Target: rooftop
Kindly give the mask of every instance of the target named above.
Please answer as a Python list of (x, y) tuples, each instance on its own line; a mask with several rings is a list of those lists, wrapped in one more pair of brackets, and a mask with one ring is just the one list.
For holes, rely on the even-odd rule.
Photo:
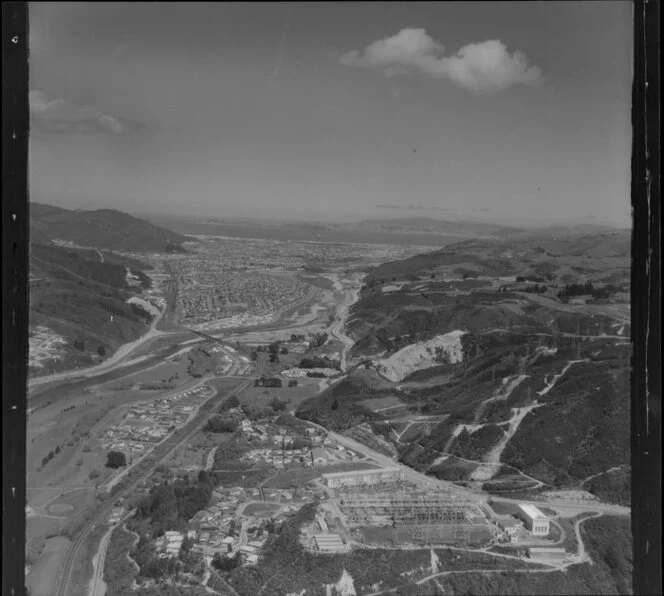
[(314, 538), (319, 549), (339, 549), (343, 548), (343, 542), (338, 534), (315, 534)]
[(540, 518), (544, 518), (548, 517), (535, 506), (530, 504), (520, 504), (519, 507), (522, 511), (526, 513), (529, 517), (533, 519)]

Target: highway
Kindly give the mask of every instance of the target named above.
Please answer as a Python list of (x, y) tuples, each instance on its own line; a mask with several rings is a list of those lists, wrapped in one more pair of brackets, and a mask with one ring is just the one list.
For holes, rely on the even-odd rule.
[[(70, 587), (74, 566), (88, 537), (97, 524), (104, 524), (114, 505), (117, 500), (129, 494), (150, 474), (160, 465), (166, 462), (176, 450), (183, 446), (200, 430), (207, 420), (209, 412), (205, 410), (204, 406), (211, 404), (217, 396), (217, 391), (201, 406), (198, 415), (198, 420), (195, 419), (170, 438), (172, 440), (181, 433), (182, 437), (167, 448), (165, 452), (153, 462), (135, 479), (122, 489), (108, 498), (97, 510), (93, 516), (78, 533), (72, 543), (63, 564), (63, 568), (56, 594), (58, 596), (70, 596), (71, 592)], [(227, 397), (238, 394), (250, 385), (250, 381), (246, 380), (233, 390)]]
[(355, 303), (359, 295), (360, 287), (347, 291), (343, 304), (338, 312), (335, 320), (329, 328), (330, 334), (343, 343), (343, 347), (341, 352), (340, 363), (341, 371), (345, 373), (347, 366), (347, 353), (354, 344), (353, 340), (346, 335), (343, 331), (350, 307)]

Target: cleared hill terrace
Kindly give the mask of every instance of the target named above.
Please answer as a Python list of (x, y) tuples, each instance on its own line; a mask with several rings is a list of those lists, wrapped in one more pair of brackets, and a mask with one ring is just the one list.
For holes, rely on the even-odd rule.
[[(298, 416), (317, 421), (338, 431), (375, 443), (378, 438), (393, 443), (401, 462), (437, 477), (505, 495), (529, 489), (581, 487), (589, 476), (598, 479), (593, 486), (605, 499), (624, 499), (629, 466), (629, 326), (624, 314), (629, 312), (629, 236), (628, 232), (566, 233), (556, 230), (554, 234), (497, 241), (468, 240), (431, 253), (381, 265), (369, 271), (357, 302), (351, 308), (345, 331), (355, 342), (347, 357), (352, 374), (300, 405)], [(596, 288), (606, 288), (605, 298), (570, 304), (559, 296), (564, 288), (589, 282)], [(459, 357), (438, 359), (426, 346), (449, 333), (458, 333)], [(393, 400), (395, 408), (376, 408), (382, 398)]]

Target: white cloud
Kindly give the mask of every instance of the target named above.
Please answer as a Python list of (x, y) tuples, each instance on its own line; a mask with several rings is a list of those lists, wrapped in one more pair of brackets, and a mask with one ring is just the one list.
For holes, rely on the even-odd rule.
[(128, 134), (133, 129), (139, 127), (133, 123), (109, 114), (105, 114), (90, 106), (78, 106), (64, 99), (50, 99), (41, 91), (29, 91), (29, 102), (31, 123), (48, 132), (75, 133), (86, 133), (97, 132), (118, 135)]
[(457, 53), (448, 57), (444, 56), (444, 46), (430, 37), (424, 29), (406, 28), (393, 36), (373, 42), (361, 52), (354, 50), (343, 55), (340, 60), (342, 65), (380, 70), (388, 76), (395, 76), (412, 72), (419, 72), (432, 78), (447, 79), (472, 92), (480, 94), (497, 93), (519, 83), (536, 86), (542, 83), (543, 78), (541, 70), (538, 66), (530, 65), (525, 55), (519, 51), (509, 52), (504, 44), (498, 40), (490, 40), (466, 45), (459, 49)]

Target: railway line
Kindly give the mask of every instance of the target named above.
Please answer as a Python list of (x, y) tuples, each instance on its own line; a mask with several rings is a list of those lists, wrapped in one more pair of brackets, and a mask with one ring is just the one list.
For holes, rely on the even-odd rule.
[[(212, 411), (214, 407), (205, 407), (212, 404), (217, 395), (217, 391), (202, 405), (196, 418), (192, 421), (181, 431), (182, 435), (166, 448), (165, 452), (152, 461), (139, 475), (126, 486), (113, 494), (101, 506), (75, 537), (64, 562), (62, 571), (55, 596), (70, 596), (74, 593), (71, 584), (74, 567), (81, 553), (84, 544), (96, 526), (104, 523), (105, 518), (109, 515), (116, 501), (132, 492), (142, 482), (145, 477), (170, 458), (175, 450), (181, 447), (192, 438), (195, 433), (199, 431), (207, 419), (207, 415)], [(247, 380), (234, 389), (228, 396), (236, 395), (248, 387), (251, 382)]]

